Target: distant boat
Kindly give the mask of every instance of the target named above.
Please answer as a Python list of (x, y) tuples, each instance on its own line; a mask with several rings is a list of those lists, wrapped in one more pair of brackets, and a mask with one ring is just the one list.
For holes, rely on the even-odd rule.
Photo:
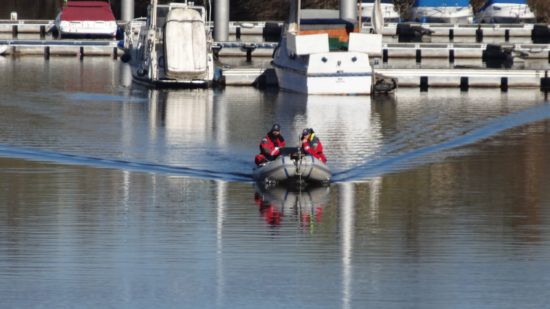
[[(384, 21), (386, 23), (396, 23), (400, 22), (401, 18), (399, 13), (392, 0), (380, 0), (380, 4)], [(363, 0), (360, 4), (360, 9), (362, 22), (368, 23), (371, 22), (372, 11), (374, 6), (375, 0)]]
[(531, 10), (526, 0), (488, 0), (475, 16), (477, 20), (482, 23), (530, 23), (535, 22), (536, 19), (534, 14)]
[(177, 3), (171, 3), (164, 5), (158, 5), (156, 0), (152, 0), (149, 8), (147, 20), (139, 31), (139, 39), (136, 43), (131, 39), (128, 48), (130, 52), (130, 61), (132, 69), (132, 74), (134, 81), (150, 86), (161, 87), (179, 87), (184, 88), (207, 87), (212, 84), (214, 76), (214, 65), (212, 47), (212, 40), (209, 29), (206, 24), (206, 11), (204, 7), (195, 5), (191, 2)]
[(370, 94), (373, 88), (374, 72), (369, 60), (369, 53), (381, 54), (382, 45), (382, 34), (375, 34), (359, 33), (355, 20), (346, 20), (339, 18), (339, 11), (323, 10), (299, 10), (292, 13), (292, 5), (291, 8), (290, 20), (285, 26), (284, 34), (275, 50), (272, 65), (275, 70), (279, 87), (288, 90), (301, 93), (312, 94)]
[(109, 37), (114, 38), (117, 33), (118, 27), (109, 2), (95, 1), (68, 1), (66, 5), (57, 16), (54, 22), (55, 26), (53, 30), (55, 36), (59, 38), (66, 37), (79, 37), (83, 36), (90, 37)]
[(412, 21), (427, 23), (472, 23), (473, 19), (473, 10), (469, 3), (469, 0), (416, 0), (410, 10), (410, 17)]

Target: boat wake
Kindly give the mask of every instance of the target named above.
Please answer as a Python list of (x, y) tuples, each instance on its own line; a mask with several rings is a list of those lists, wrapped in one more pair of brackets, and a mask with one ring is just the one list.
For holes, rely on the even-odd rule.
[[(381, 149), (354, 166), (341, 170), (336, 166), (332, 167), (333, 173), (331, 182), (360, 182), (371, 178), (389, 173), (407, 169), (424, 164), (438, 162), (448, 157), (462, 155), (468, 150), (460, 147), (467, 146), (496, 135), (506, 130), (545, 120), (550, 118), (550, 105), (540, 105), (500, 117), (494, 118), (481, 124), (474, 124), (470, 127), (451, 128), (435, 131), (429, 129), (430, 122), (426, 121), (422, 127), (417, 127), (388, 141)], [(0, 145), (0, 157), (12, 158), (57, 164), (76, 165), (150, 173), (156, 173), (212, 180), (220, 180), (230, 182), (253, 182), (250, 161), (238, 158), (244, 158), (244, 153), (230, 155), (216, 151), (209, 151), (205, 154), (209, 160), (215, 162), (224, 162), (223, 167), (218, 164), (209, 169), (194, 167), (169, 165), (160, 163), (104, 158), (75, 154), (62, 153), (38, 149), (24, 148), (8, 145)]]
[(480, 127), (469, 128), (457, 130), (451, 130), (452, 133), (437, 137), (441, 142), (427, 145), (422, 147), (395, 154), (393, 154), (395, 150), (402, 148), (406, 140), (401, 139), (396, 143), (385, 148), (382, 153), (375, 153), (363, 163), (343, 171), (335, 172), (332, 179), (333, 182), (342, 182), (359, 181), (391, 172), (407, 169), (418, 165), (432, 162), (436, 160), (441, 160), (450, 155), (448, 151), (457, 149), (491, 137), (500, 133), (506, 130), (544, 120), (550, 118), (550, 105), (545, 104), (493, 119), (485, 123)]
[(252, 178), (250, 173), (229, 172), (221, 172), (212, 170), (192, 168), (181, 166), (173, 166), (147, 162), (140, 162), (116, 159), (110, 159), (70, 154), (51, 152), (41, 150), (20, 148), (4, 145), (0, 145), (0, 157), (4, 157), (15, 158), (33, 161), (59, 164), (88, 166), (96, 168), (104, 168), (124, 170), (149, 173), (158, 173), (212, 180), (221, 180), (231, 182), (251, 182)]

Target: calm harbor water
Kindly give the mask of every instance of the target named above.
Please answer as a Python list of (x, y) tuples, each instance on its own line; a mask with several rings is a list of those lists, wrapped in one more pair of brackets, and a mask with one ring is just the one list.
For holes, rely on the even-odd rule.
[[(542, 308), (548, 304), (550, 280), (550, 163), (550, 106), (538, 89), (513, 89), (504, 94), (497, 89), (473, 89), (464, 93), (456, 89), (433, 89), (422, 93), (415, 89), (399, 89), (394, 96), (310, 97), (271, 90), (231, 87), (223, 89), (154, 91), (132, 86), (126, 66), (114, 60), (89, 58), (0, 58), (0, 186), (0, 297), (4, 308), (42, 307), (309, 308)], [(313, 127), (324, 144), (335, 181), (329, 187), (297, 193), (280, 188), (267, 191), (256, 188), (250, 176), (258, 142), (274, 121), (279, 123), (290, 146), (298, 143), (298, 135), (304, 127)]]

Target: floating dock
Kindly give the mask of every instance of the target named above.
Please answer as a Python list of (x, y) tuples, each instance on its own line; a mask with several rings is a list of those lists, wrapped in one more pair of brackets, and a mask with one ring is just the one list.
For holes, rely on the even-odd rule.
[(18, 20), (14, 21), (10, 20), (2, 20), (0, 23), (0, 33), (10, 33), (14, 36), (16, 36), (20, 33), (31, 34), (39, 34), (44, 35), (51, 30), (54, 25), (54, 20)]
[(105, 41), (95, 40), (0, 40), (0, 46), (6, 46), (5, 50), (0, 54), (7, 55), (21, 56), (30, 55), (41, 55), (48, 59), (51, 56), (73, 56), (82, 58), (86, 56), (108, 56), (116, 58), (124, 52), (118, 48), (118, 41), (109, 40)]
[[(450, 68), (440, 69), (399, 69), (388, 68), (383, 67), (375, 69), (376, 73), (397, 79), (398, 87), (417, 87), (426, 92), (431, 87), (444, 87), (459, 88), (465, 92), (472, 87), (499, 88), (504, 91), (510, 88), (539, 88), (545, 91), (550, 91), (550, 80), (547, 70), (487, 69)], [(43, 37), (53, 28), (53, 21), (0, 21), (0, 33), (12, 33), (14, 40), (0, 40), (0, 54), (6, 56), (42, 55), (47, 59), (51, 56), (73, 56), (82, 59), (89, 56), (106, 56), (115, 59), (124, 53), (120, 42), (115, 40), (70, 40), (40, 39), (34, 40), (16, 39), (18, 33), (35, 33)], [(387, 63), (389, 59), (415, 59), (416, 63), (421, 63), (425, 59), (447, 59), (451, 64), (456, 59), (482, 59), (488, 47), (497, 44), (452, 42), (446, 43), (384, 43), (380, 55), (372, 55), (378, 62)], [(447, 36), (451, 39), (456, 36), (476, 36), (481, 29), (484, 36), (527, 37), (533, 34), (534, 25), (484, 25), (415, 24), (429, 30), (432, 36)], [(218, 59), (226, 57), (245, 57), (249, 61), (254, 57), (271, 58), (277, 43), (271, 42), (238, 41), (215, 42), (214, 47), (215, 54)], [(275, 86), (277, 82), (274, 71), (270, 65), (259, 68), (221, 68), (222, 82), (226, 85), (242, 85)], [(263, 35), (277, 33), (282, 26), (280, 22), (231, 22), (229, 29), (238, 39), (247, 35)], [(532, 44), (520, 43), (514, 44), (505, 42), (497, 46), (524, 59), (542, 59), (550, 61), (550, 44)], [(397, 24), (388, 24), (384, 30), (384, 36), (397, 36)], [(369, 32), (369, 25), (364, 25), (363, 30)]]
[[(549, 70), (517, 70), (495, 69), (376, 69), (375, 73), (388, 77), (397, 79), (398, 87), (411, 87), (418, 88), (422, 91), (429, 91), (429, 88), (458, 88), (463, 91), (467, 91), (471, 88), (500, 88), (503, 92), (511, 88), (535, 88), (544, 91), (550, 91), (550, 83)], [(238, 69), (228, 69), (222, 70), (226, 85), (239, 85), (276, 86), (277, 84), (275, 73), (273, 68), (245, 69)]]
[[(118, 48), (120, 42), (113, 40), (0, 40), (0, 44), (8, 47), (3, 54), (10, 55), (44, 55), (109, 56), (116, 57), (124, 52)], [(418, 63), (424, 59), (437, 58), (441, 59), (445, 58), (452, 62), (456, 59), (481, 59), (488, 46), (496, 44), (472, 43), (384, 43), (381, 53), (373, 57), (380, 57), (384, 63), (392, 58), (403, 59), (415, 59)], [(231, 42), (215, 42), (214, 46), (216, 57), (245, 57), (249, 60), (253, 57), (266, 57), (271, 58), (277, 43)], [(510, 50), (521, 55), (523, 59), (546, 59), (550, 60), (550, 44), (500, 44), (501, 48)]]
[(466, 92), (470, 87), (484, 88), (499, 88), (505, 92), (509, 88), (539, 88), (544, 91), (550, 84), (550, 79), (547, 70), (521, 70), (499, 69), (378, 69), (376, 72), (385, 76), (397, 78), (399, 87), (419, 87), (421, 91), (426, 91), (431, 87), (438, 88), (436, 87), (459, 88)]
[[(451, 62), (455, 59), (471, 59), (476, 58), (481, 59), (485, 50), (491, 45), (498, 45), (505, 49), (511, 50), (522, 55), (523, 59), (548, 59), (550, 62), (550, 44), (515, 44), (509, 43), (497, 44), (475, 43), (383, 43), (381, 53), (373, 57), (381, 57), (384, 63), (391, 58), (402, 58), (415, 59), (418, 63), (424, 58), (448, 58)], [(213, 44), (219, 56), (226, 56), (235, 57), (248, 55), (248, 57), (272, 57), (273, 52), (278, 43), (230, 42), (217, 42)]]

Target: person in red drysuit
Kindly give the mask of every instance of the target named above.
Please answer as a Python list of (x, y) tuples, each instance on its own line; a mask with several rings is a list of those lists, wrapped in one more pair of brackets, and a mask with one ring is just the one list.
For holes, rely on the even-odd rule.
[(271, 129), (261, 141), (259, 146), (260, 150), (260, 153), (256, 155), (255, 160), (256, 165), (261, 165), (270, 161), (275, 160), (280, 153), (280, 150), (285, 147), (286, 142), (284, 138), (280, 132), (280, 124), (274, 124)]
[(315, 136), (315, 133), (312, 128), (307, 128), (302, 131), (301, 141), (302, 143), (301, 149), (305, 154), (309, 154), (325, 163), (328, 162), (323, 152), (323, 147), (321, 142), (317, 136)]

